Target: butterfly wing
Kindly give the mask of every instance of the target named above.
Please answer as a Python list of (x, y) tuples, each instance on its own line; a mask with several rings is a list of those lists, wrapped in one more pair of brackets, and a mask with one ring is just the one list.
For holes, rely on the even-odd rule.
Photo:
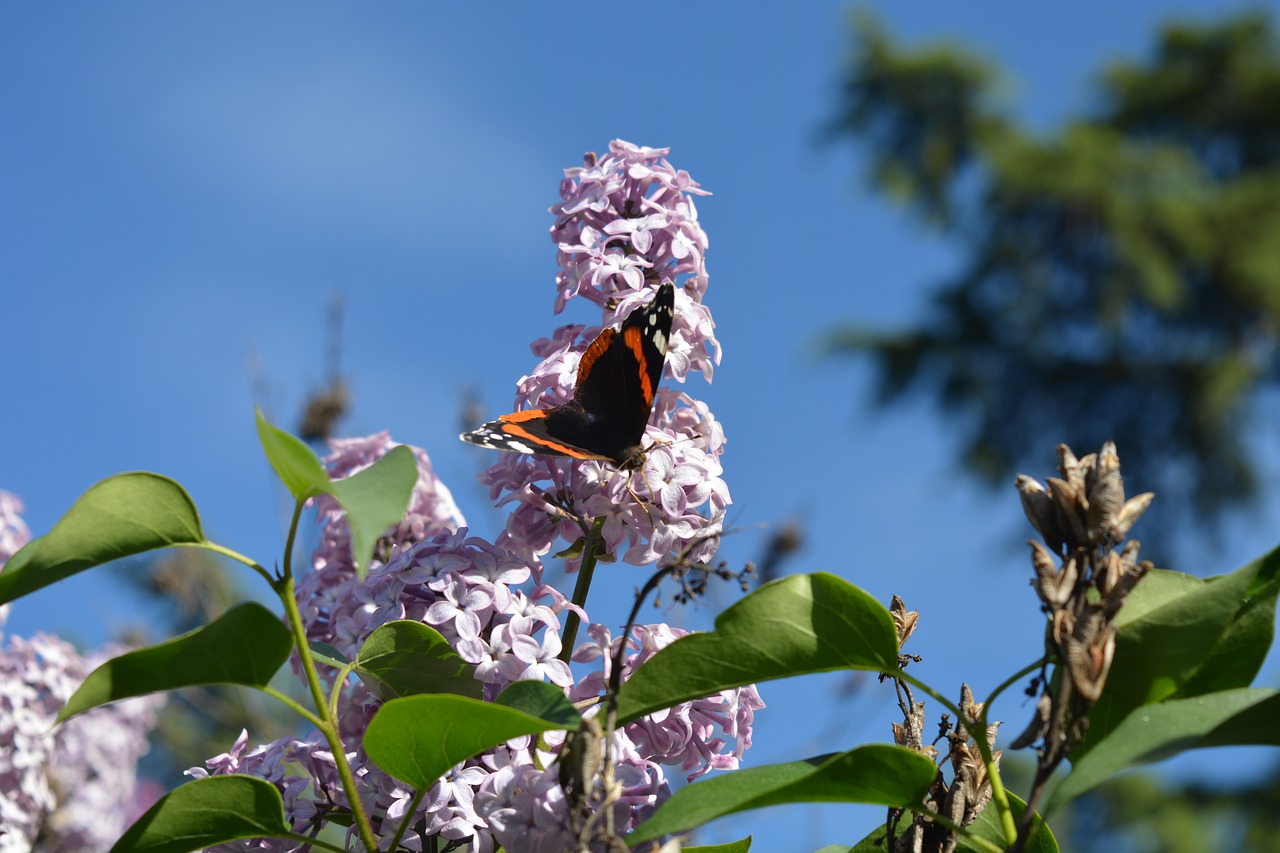
[(618, 330), (605, 329), (581, 356), (575, 389), (574, 400), (615, 456), (622, 450), (639, 445), (650, 416), (654, 399), (663, 371), (674, 310), (674, 286), (669, 282), (662, 285), (650, 303), (633, 311)]
[(464, 441), (497, 450), (610, 461), (620, 467), (633, 467), (643, 456), (640, 445), (663, 369), (674, 309), (674, 286), (665, 282), (651, 302), (629, 314), (619, 329), (604, 329), (581, 356), (573, 401), (550, 409), (531, 409), (509, 414), (460, 436)]
[(607, 456), (582, 445), (592, 445), (592, 431), (588, 419), (575, 401), (552, 409), (531, 409), (509, 414), (460, 436), (462, 440), (491, 449), (523, 453), (562, 456), (580, 459), (594, 459), (611, 460), (613, 456)]

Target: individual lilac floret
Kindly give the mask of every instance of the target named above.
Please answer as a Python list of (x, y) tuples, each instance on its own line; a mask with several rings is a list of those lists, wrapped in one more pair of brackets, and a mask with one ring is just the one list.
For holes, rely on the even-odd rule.
[(90, 671), (119, 649), (83, 657), (68, 643), (50, 635), (38, 634), (31, 638), (11, 637), (0, 653), (0, 758), (0, 850), (30, 850), (38, 834), (42, 851), (57, 853), (108, 851), (140, 809), (134, 807), (139, 790), (136, 772), (139, 758), (148, 751), (147, 736), (165, 699), (161, 696), (142, 697), (96, 708), (55, 726), (56, 714)]

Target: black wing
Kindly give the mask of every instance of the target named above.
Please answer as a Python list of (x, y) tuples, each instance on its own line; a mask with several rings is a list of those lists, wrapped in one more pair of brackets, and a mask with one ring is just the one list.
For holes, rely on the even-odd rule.
[(574, 398), (592, 424), (611, 445), (634, 446), (640, 443), (652, 409), (653, 402), (663, 371), (674, 311), (674, 286), (664, 282), (651, 302), (633, 311), (617, 330), (605, 329), (581, 357)]

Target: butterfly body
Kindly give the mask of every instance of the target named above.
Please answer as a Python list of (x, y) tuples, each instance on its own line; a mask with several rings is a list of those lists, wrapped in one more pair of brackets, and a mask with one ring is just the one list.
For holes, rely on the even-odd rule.
[(651, 302), (631, 312), (618, 329), (604, 329), (581, 355), (573, 399), (551, 409), (530, 409), (509, 414), (460, 436), (462, 440), (485, 447), (506, 451), (608, 461), (622, 470), (635, 470), (643, 466), (644, 452), (642, 442), (665, 361), (674, 309), (674, 286), (664, 282)]

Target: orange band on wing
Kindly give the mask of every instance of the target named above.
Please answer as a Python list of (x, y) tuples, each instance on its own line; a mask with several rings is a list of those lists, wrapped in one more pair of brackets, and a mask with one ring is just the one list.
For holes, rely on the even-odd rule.
[(501, 416), (498, 420), (504, 423), (517, 423), (531, 420), (544, 419), (547, 417), (547, 410), (541, 409), (528, 409)]
[(520, 422), (546, 418), (547, 410), (531, 409), (502, 416), (499, 420), (503, 425), (502, 429), (506, 433), (528, 441), (532, 445), (562, 453), (572, 458), (609, 460), (610, 457), (585, 452), (581, 449), (555, 442), (543, 436), (538, 436), (517, 425)]
[(645, 402), (652, 404), (654, 393), (649, 376), (649, 372), (643, 346), (642, 332), (639, 328), (633, 327), (626, 330), (624, 334), (624, 341), (627, 347), (632, 353), (638, 362), (641, 381), (641, 388)]
[(601, 354), (608, 349), (615, 334), (614, 329), (604, 329), (592, 343), (580, 358), (578, 374), (575, 385), (581, 385), (587, 378)]

